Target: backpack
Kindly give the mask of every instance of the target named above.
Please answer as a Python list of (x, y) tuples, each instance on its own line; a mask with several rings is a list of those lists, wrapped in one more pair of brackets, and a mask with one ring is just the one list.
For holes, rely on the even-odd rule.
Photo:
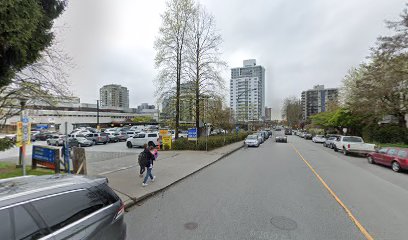
[(148, 160), (147, 158), (147, 154), (143, 151), (139, 154), (138, 159), (139, 166), (144, 167), (146, 166)]

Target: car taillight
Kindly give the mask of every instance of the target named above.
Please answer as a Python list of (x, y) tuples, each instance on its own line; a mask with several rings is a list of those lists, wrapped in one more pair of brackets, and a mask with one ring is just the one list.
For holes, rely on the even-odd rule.
[(348, 149), (350, 149), (350, 144), (348, 144)]
[(125, 208), (124, 204), (121, 200), (120, 203), (121, 203), (120, 207), (117, 212), (113, 220), (115, 221), (116, 220), (122, 216), (123, 214), (124, 216)]

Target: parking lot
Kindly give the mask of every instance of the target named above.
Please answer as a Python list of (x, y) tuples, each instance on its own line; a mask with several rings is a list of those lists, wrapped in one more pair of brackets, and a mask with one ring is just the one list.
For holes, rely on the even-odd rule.
[[(142, 150), (142, 148), (127, 148), (125, 142), (119, 142), (115, 143), (111, 143), (94, 145), (89, 147), (84, 147), (86, 154), (88, 169), (88, 174), (100, 174), (109, 171), (113, 171), (136, 164), (137, 164), (137, 156)], [(19, 148), (15, 147), (5, 151), (0, 154), (0, 161), (7, 162), (17, 163), (19, 154)], [(47, 145), (45, 141), (37, 141), (27, 146), (26, 157), (25, 157), (27, 165), (31, 165), (32, 147), (38, 145), (42, 146)], [(63, 147), (57, 146), (52, 146), (52, 147), (61, 149)]]

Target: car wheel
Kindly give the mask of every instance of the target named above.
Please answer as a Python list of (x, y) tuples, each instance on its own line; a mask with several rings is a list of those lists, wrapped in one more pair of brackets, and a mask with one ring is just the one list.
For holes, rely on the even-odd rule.
[(327, 144), (323, 143), (323, 146), (326, 147), (326, 145)]
[(103, 144), (107, 144), (107, 142), (103, 142)]
[(348, 153), (346, 149), (344, 148), (343, 147), (343, 151), (342, 151), (345, 156), (349, 154)]
[(392, 163), (392, 170), (395, 172), (399, 172), (401, 170), (400, 165), (398, 162), (394, 161)]
[(367, 159), (370, 164), (375, 164), (375, 163), (374, 159), (370, 156), (368, 156)]
[(127, 144), (126, 144), (128, 148), (132, 148), (133, 146), (131, 142), (127, 142)]
[(334, 146), (333, 149), (335, 152), (338, 152), (338, 150), (336, 146)]

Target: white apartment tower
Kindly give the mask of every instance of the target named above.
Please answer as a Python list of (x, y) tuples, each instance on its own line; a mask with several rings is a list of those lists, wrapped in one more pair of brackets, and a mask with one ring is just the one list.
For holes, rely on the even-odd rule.
[(230, 107), (234, 114), (235, 120), (239, 122), (258, 121), (263, 120), (265, 116), (265, 68), (257, 64), (255, 59), (243, 60), (243, 67), (235, 68), (231, 68), (230, 93)]
[(119, 108), (128, 109), (129, 107), (129, 92), (127, 88), (120, 85), (114, 84), (109, 84), (111, 85), (106, 85), (101, 88), (100, 89), (100, 95), (101, 107), (110, 108), (116, 108), (121, 109)]

